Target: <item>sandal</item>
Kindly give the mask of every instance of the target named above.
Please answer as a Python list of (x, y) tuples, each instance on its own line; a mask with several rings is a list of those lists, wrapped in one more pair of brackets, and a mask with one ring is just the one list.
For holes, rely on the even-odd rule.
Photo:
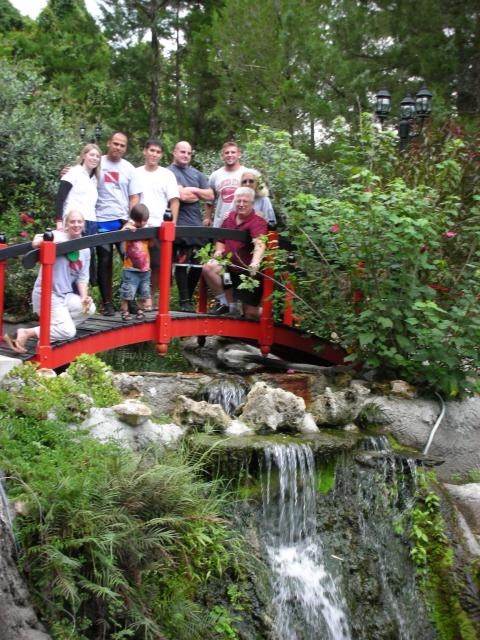
[(129, 311), (127, 310), (121, 312), (121, 317), (122, 321), (127, 322), (131, 321), (132, 319), (132, 317)]
[(3, 339), (8, 346), (14, 351), (22, 354), (27, 353), (27, 349), (23, 347), (18, 344), (17, 339), (12, 338), (10, 335), (6, 334), (3, 337)]
[(136, 319), (140, 320), (144, 320), (145, 318), (145, 313), (143, 309), (138, 309), (136, 313)]

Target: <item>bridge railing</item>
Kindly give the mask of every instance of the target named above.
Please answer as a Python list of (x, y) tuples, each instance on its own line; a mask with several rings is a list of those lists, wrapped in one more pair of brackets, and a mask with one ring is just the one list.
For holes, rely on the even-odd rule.
[[(160, 227), (151, 227), (129, 231), (117, 231), (87, 236), (75, 240), (56, 243), (52, 240), (45, 240), (38, 249), (32, 249), (31, 242), (8, 246), (4, 237), (0, 235), (0, 337), (3, 336), (3, 320), (5, 301), (6, 266), (8, 260), (22, 257), (22, 262), (25, 267), (32, 267), (38, 262), (42, 267), (42, 291), (41, 306), (39, 314), (40, 334), (37, 348), (40, 362), (47, 362), (52, 349), (50, 338), (51, 308), (51, 298), (53, 283), (53, 266), (57, 257), (77, 250), (130, 240), (150, 239), (157, 238), (160, 244), (160, 266), (158, 276), (159, 301), (156, 322), (156, 331), (157, 351), (162, 354), (166, 352), (171, 336), (170, 300), (173, 245), (176, 239), (191, 237), (212, 240), (232, 238), (248, 242), (251, 238), (247, 232), (205, 227), (188, 227), (176, 226), (173, 221), (166, 220)], [(267, 258), (263, 281), (262, 312), (259, 322), (258, 340), (262, 350), (267, 353), (273, 341), (273, 293), (275, 285), (273, 264), (271, 253)], [(292, 325), (292, 286), (287, 282), (285, 288), (285, 307), (283, 317), (285, 325)], [(207, 290), (203, 279), (200, 280), (198, 311), (204, 314), (207, 310)], [(271, 230), (268, 235), (269, 249), (278, 247), (278, 234)]]

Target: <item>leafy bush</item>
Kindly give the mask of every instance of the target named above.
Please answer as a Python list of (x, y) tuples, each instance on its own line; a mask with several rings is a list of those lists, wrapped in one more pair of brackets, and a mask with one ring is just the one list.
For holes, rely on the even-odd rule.
[(453, 397), (478, 388), (476, 373), (480, 365), (480, 316), (478, 310), (480, 255), (478, 232), (480, 228), (480, 195), (471, 192), (467, 204), (459, 195), (463, 169), (457, 154), (464, 142), (448, 139), (437, 153), (434, 164), (420, 181), (418, 172), (412, 177), (411, 161), (404, 177), (400, 177), (402, 166), (395, 153), (395, 139), (387, 132), (377, 132), (365, 120), (354, 142), (337, 143), (346, 184), (335, 198), (320, 198), (300, 193), (288, 213), (288, 235), (296, 240), (305, 277), (299, 279), (298, 293), (310, 307), (302, 324), (322, 336), (339, 341), (350, 353), (349, 360), (392, 372), (415, 384), (427, 386)]
[(19, 212), (30, 211), (42, 228), (54, 222), (53, 203), (58, 184), (60, 167), (74, 158), (78, 148), (75, 135), (66, 123), (57, 102), (58, 96), (44, 88), (43, 80), (31, 66), (25, 63), (13, 64), (4, 59), (0, 68), (0, 204), (2, 211), (2, 231), (16, 234)]
[(84, 354), (71, 363), (67, 371), (59, 376), (46, 377), (37, 373), (37, 365), (28, 362), (11, 370), (4, 379), (2, 386), (9, 392), (6, 398), (0, 395), (0, 409), (40, 420), (54, 417), (63, 423), (74, 422), (83, 418), (91, 403), (97, 406), (109, 406), (121, 401), (121, 395), (114, 386), (109, 367), (95, 356)]
[[(129, 637), (151, 639), (169, 638), (216, 637), (211, 631), (211, 617), (197, 597), (208, 580), (236, 567), (242, 556), (239, 537), (233, 533), (223, 515), (225, 497), (215, 483), (204, 481), (201, 466), (189, 459), (187, 452), (162, 452), (152, 449), (139, 456), (116, 443), (100, 443), (81, 431), (67, 429), (60, 420), (44, 419), (33, 411), (19, 413), (14, 393), (0, 395), (0, 465), (6, 476), (9, 495), (19, 515), (16, 520), (17, 536), (20, 547), (20, 563), (36, 605), (53, 638), (83, 640), (101, 637), (116, 640)], [(105, 365), (86, 357), (77, 362), (70, 375), (56, 378), (57, 383), (39, 377), (33, 366), (24, 366), (10, 378), (31, 391), (45, 412), (47, 404), (45, 398), (57, 390), (57, 404), (64, 403), (61, 386), (69, 378), (76, 389), (108, 384)]]

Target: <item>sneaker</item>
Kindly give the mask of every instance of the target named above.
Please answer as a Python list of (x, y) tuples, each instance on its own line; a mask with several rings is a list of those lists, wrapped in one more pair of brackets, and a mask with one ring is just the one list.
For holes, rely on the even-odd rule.
[(218, 316), (225, 315), (229, 313), (229, 306), (224, 304), (219, 304), (216, 308), (208, 312), (209, 315)]
[(112, 303), (110, 302), (105, 302), (103, 306), (103, 315), (106, 316), (114, 316), (115, 314), (115, 310)]
[(188, 300), (184, 301), (180, 301), (180, 310), (183, 312), (191, 313), (195, 313), (195, 309), (191, 302)]

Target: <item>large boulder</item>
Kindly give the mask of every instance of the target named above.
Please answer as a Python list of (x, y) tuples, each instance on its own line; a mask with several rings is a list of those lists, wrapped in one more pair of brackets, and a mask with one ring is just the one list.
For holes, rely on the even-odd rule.
[(366, 397), (370, 394), (370, 390), (364, 385), (353, 381), (347, 389), (335, 390), (327, 386), (324, 392), (316, 397), (311, 404), (309, 408), (317, 425), (334, 426), (346, 425), (355, 421), (364, 405)]
[(230, 418), (219, 404), (211, 404), (206, 401), (195, 401), (183, 395), (178, 395), (175, 408), (172, 418), (174, 422), (188, 427), (203, 431), (223, 431), (229, 427), (232, 421)]
[(312, 420), (306, 417), (305, 404), (303, 399), (283, 389), (270, 387), (264, 382), (259, 381), (254, 384), (247, 397), (240, 416), (241, 420), (254, 428), (257, 433), (280, 432), (312, 432), (317, 429)]
[[(444, 481), (449, 481), (454, 475), (466, 480), (471, 470), (480, 469), (480, 397), (474, 397), (460, 401), (450, 401), (445, 403), (445, 416), (438, 426), (428, 451), (428, 455), (445, 461), (436, 468), (439, 478)], [(381, 409), (388, 424), (388, 431), (402, 444), (423, 451), (429, 439), (430, 434), (440, 415), (442, 407), (438, 400), (421, 398), (413, 400), (383, 396), (376, 396), (371, 398)]]

